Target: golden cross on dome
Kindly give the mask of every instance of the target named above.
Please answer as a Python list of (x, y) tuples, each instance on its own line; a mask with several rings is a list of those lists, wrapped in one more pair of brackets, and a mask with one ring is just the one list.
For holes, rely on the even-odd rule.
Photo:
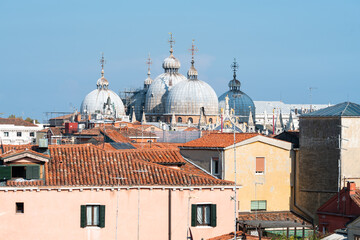
[(150, 52), (148, 55), (148, 57), (146, 63), (148, 65), (148, 69), (150, 72), (150, 67), (152, 64), (153, 63), (150, 56)]
[(173, 51), (172, 46), (173, 48), (173, 44), (175, 44), (175, 40), (174, 40), (171, 32), (169, 32), (170, 38), (168, 41), (170, 44), (170, 53), (174, 52)]
[(199, 49), (195, 48), (194, 41), (195, 41), (193, 38), (192, 43), (192, 48), (188, 50), (191, 51), (192, 59), (194, 59), (195, 52), (199, 51), (197, 50)]
[(232, 65), (231, 64), (231, 68), (232, 68), (234, 73), (233, 74), (234, 79), (236, 79), (236, 72), (239, 66), (236, 61), (236, 58), (234, 58), (234, 61)]

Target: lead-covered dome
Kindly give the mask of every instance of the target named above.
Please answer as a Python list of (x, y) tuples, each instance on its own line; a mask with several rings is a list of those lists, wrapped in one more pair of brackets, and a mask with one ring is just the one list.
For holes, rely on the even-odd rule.
[(217, 96), (215, 92), (211, 86), (205, 82), (197, 79), (198, 73), (194, 66), (194, 60), (192, 60), (192, 64), (188, 72), (188, 79), (178, 84), (171, 89), (167, 98), (165, 108), (166, 114), (187, 115), (199, 115), (202, 107), (205, 115), (218, 115), (218, 101)]
[(225, 109), (226, 101), (225, 99), (227, 95), (228, 96), (229, 108), (234, 109), (235, 111), (235, 116), (238, 116), (240, 122), (248, 122), (250, 111), (252, 112), (252, 116), (255, 117), (255, 107), (254, 103), (250, 97), (245, 93), (240, 90), (241, 85), (240, 81), (236, 79), (236, 70), (238, 66), (235, 60), (232, 66), (232, 67), (234, 71), (233, 78), (229, 83), (228, 85), (229, 87), (229, 91), (228, 91), (223, 94), (218, 98), (219, 102), (219, 108)]
[[(118, 95), (114, 92), (108, 89), (109, 82), (104, 76), (104, 72), (102, 67), (101, 78), (97, 79), (97, 89), (94, 90), (87, 94), (83, 101), (81, 105), (80, 110), (82, 114), (87, 114), (91, 115), (96, 114), (100, 114), (104, 117), (115, 117), (117, 118), (125, 115), (124, 106), (122, 101)], [(102, 66), (103, 68), (104, 60), (102, 57)]]
[(155, 114), (153, 115), (165, 114), (165, 102), (169, 92), (171, 88), (175, 86), (179, 83), (186, 80), (186, 77), (179, 73), (178, 72), (181, 65), (178, 59), (173, 56), (173, 51), (171, 47), (169, 57), (165, 59), (163, 63), (164, 73), (155, 78), (151, 84), (146, 94), (145, 109), (146, 114), (148, 115)]

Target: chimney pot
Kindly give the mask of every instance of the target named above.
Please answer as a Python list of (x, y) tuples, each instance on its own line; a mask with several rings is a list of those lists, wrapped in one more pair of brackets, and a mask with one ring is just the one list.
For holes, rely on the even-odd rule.
[(349, 194), (351, 195), (355, 195), (356, 187), (356, 186), (355, 182), (348, 182), (347, 185), (348, 191), (349, 189)]

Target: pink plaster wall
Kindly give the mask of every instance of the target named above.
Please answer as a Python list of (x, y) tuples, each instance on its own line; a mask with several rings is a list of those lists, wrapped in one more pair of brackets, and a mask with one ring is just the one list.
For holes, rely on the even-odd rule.
[[(63, 189), (60, 193), (56, 190), (35, 192), (11, 191), (5, 192), (0, 190), (0, 231), (7, 240), (32, 239), (54, 239), (84, 239), (88, 240), (107, 239), (115, 239), (116, 225), (116, 205), (117, 194), (119, 198), (118, 239), (137, 239), (137, 225), (138, 191), (135, 189), (115, 191), (105, 190), (85, 190), (81, 192), (75, 189), (71, 192)], [(203, 203), (217, 204), (217, 227), (191, 227), (194, 239), (208, 238), (227, 233), (233, 230), (233, 202), (229, 199), (233, 194), (233, 190), (206, 189), (190, 191), (185, 189), (182, 191), (178, 190), (171, 190), (172, 206), (172, 240), (186, 240), (187, 223), (191, 226), (191, 210), (188, 216), (188, 200), (190, 196), (190, 204)], [(141, 189), (140, 194), (140, 239), (168, 239), (168, 200), (169, 190), (155, 189)], [(80, 205), (97, 204), (106, 205), (106, 213), (105, 228), (92, 227), (80, 228)], [(24, 214), (15, 213), (15, 202), (24, 202)]]

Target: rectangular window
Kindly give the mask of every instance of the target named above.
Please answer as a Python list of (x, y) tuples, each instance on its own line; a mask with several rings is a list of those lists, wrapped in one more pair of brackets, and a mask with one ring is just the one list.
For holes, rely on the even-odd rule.
[(214, 204), (193, 204), (192, 207), (192, 211), (191, 218), (192, 226), (210, 226), (215, 227), (216, 225), (216, 205)]
[(354, 235), (354, 240), (360, 240), (360, 235)]
[(9, 132), (4, 132), (4, 137), (9, 137)]
[(267, 204), (266, 200), (252, 200), (251, 203), (251, 211), (266, 211), (267, 205)]
[(255, 173), (258, 174), (264, 174), (265, 166), (265, 158), (263, 157), (256, 157), (256, 166)]
[(211, 167), (211, 171), (213, 175), (218, 175), (220, 174), (219, 169), (219, 158), (215, 157), (212, 157), (211, 164), (212, 164)]
[(24, 203), (22, 202), (16, 202), (16, 213), (24, 213)]
[(35, 133), (33, 132), (31, 132), (29, 133), (30, 137), (35, 137)]
[(21, 137), (22, 136), (22, 132), (17, 132), (17, 137)]
[(95, 226), (103, 228), (105, 227), (105, 205), (81, 205), (81, 228)]
[(11, 167), (12, 171), (12, 178), (21, 178), (26, 179), (26, 167), (24, 166), (13, 166)]

